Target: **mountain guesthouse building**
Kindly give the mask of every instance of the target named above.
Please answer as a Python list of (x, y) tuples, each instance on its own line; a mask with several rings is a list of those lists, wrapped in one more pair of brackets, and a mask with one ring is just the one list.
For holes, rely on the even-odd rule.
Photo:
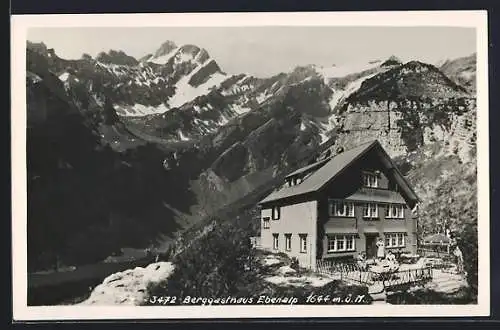
[(378, 141), (373, 141), (358, 146), (297, 170), (286, 176), (284, 185), (263, 199), (259, 204), (261, 208), (261, 233), (260, 244), (262, 248), (278, 252), (283, 252), (298, 259), (301, 266), (314, 269), (318, 260), (352, 258), (365, 251), (367, 258), (375, 257), (377, 250), (376, 242), (380, 237), (385, 243), (385, 249), (414, 254), (417, 248), (417, 207), (419, 199), (415, 192)]

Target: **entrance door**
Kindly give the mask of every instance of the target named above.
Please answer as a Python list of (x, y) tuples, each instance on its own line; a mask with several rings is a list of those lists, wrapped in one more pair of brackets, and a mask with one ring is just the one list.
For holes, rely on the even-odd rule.
[(377, 249), (376, 243), (377, 241), (377, 236), (379, 235), (373, 234), (372, 235), (366, 234), (366, 257), (368, 258), (372, 258), (376, 257)]

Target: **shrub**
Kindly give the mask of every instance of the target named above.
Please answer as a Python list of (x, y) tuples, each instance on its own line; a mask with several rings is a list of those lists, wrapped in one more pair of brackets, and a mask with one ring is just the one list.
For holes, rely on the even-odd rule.
[(173, 273), (166, 281), (149, 287), (148, 292), (150, 296), (176, 296), (181, 301), (185, 296), (198, 297), (217, 297), (229, 295), (249, 296), (253, 294), (257, 280), (257, 265), (255, 257), (255, 252), (251, 245), (248, 233), (244, 230), (236, 227), (230, 223), (223, 223), (201, 238), (196, 241), (188, 248), (174, 258), (173, 262), (176, 267)]

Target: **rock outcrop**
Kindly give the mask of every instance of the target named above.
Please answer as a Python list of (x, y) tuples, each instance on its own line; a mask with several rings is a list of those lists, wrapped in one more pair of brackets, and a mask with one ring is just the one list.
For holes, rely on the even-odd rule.
[(94, 288), (89, 298), (78, 305), (97, 305), (102, 306), (125, 305), (143, 305), (147, 296), (147, 286), (151, 283), (157, 283), (168, 278), (175, 268), (170, 262), (159, 262), (151, 264), (144, 268), (138, 267), (110, 275), (101, 284)]

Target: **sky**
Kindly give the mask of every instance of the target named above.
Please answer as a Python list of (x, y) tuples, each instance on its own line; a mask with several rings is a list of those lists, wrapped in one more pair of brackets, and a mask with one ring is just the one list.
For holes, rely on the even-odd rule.
[(263, 27), (97, 27), (33, 28), (29, 29), (27, 39), (34, 42), (44, 42), (49, 48), (53, 48), (59, 57), (70, 59), (80, 58), (83, 52), (95, 57), (100, 51), (122, 50), (129, 55), (139, 58), (156, 50), (166, 40), (174, 41), (177, 45), (193, 44), (206, 49), (212, 58), (216, 60), (222, 70), (229, 74), (247, 73), (259, 77), (266, 77), (282, 72), (290, 72), (295, 66), (312, 64), (327, 66), (382, 60), (394, 55), (403, 61), (418, 60), (433, 64), (440, 61), (469, 55), (476, 51), (476, 32), (474, 28), (447, 27), (342, 27), (338, 26), (314, 27), (295, 26), (285, 27)]

